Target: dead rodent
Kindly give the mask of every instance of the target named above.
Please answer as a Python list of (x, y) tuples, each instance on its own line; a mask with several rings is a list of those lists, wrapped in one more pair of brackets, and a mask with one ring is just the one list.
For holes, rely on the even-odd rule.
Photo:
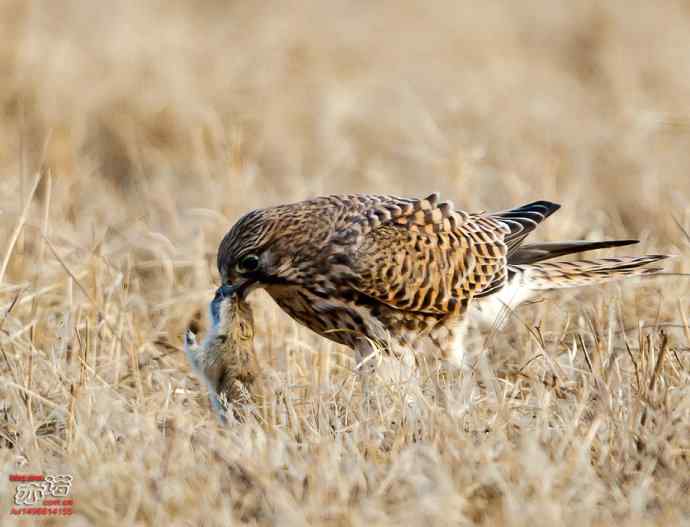
[(254, 363), (252, 354), (253, 350), (254, 325), (251, 308), (241, 296), (235, 293), (231, 286), (225, 285), (218, 289), (209, 307), (212, 326), (203, 342), (199, 345), (196, 340), (196, 335), (190, 330), (186, 332), (184, 349), (188, 359), (196, 373), (207, 386), (212, 407), (222, 422), (226, 422), (229, 409), (246, 402), (255, 379)]

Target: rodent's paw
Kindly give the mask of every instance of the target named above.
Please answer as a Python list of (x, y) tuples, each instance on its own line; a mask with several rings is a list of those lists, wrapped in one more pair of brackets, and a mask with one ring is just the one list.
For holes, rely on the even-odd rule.
[(190, 329), (186, 329), (188, 330), (185, 333), (185, 348), (193, 348), (191, 347), (197, 348), (198, 346), (196, 338), (196, 334)]
[(196, 334), (189, 329), (185, 332), (184, 341), (184, 351), (188, 361), (196, 371), (200, 366), (201, 355), (200, 351), (202, 347), (198, 345), (196, 338)]

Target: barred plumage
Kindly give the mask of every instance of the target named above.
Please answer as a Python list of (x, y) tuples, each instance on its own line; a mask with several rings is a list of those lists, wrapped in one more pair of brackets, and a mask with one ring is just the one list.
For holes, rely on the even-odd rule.
[(471, 214), (454, 208), (451, 202), (440, 202), (437, 193), (422, 199), (363, 194), (320, 197), (297, 203), (252, 211), (237, 221), (220, 244), (217, 264), (224, 284), (232, 284), (242, 296), (256, 287), (263, 287), (288, 314), (320, 335), (355, 349), (361, 359), (372, 351), (371, 342), (377, 341), (393, 352), (394, 344), (411, 347), (427, 336), (447, 357), (458, 351), (457, 337), (469, 310), (476, 307), (490, 313), (497, 302), (513, 305), (529, 296), (530, 291), (592, 284), (659, 271), (643, 266), (666, 258), (662, 255), (567, 262), (543, 262), (551, 258), (589, 250), (633, 244), (634, 240), (546, 243), (523, 245), (523, 241), (536, 226), (560, 206), (543, 200), (503, 212)]

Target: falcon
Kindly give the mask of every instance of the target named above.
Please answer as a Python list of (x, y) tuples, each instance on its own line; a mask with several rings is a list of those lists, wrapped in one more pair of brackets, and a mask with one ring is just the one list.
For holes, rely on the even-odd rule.
[(506, 211), (471, 213), (456, 209), (450, 201), (440, 202), (436, 193), (422, 199), (367, 194), (326, 196), (252, 211), (240, 218), (221, 241), (216, 261), (222, 282), (243, 299), (255, 288), (263, 288), (289, 316), (324, 337), (353, 349), (360, 364), (379, 348), (395, 354), (395, 349), (414, 349), (424, 339), (436, 345), (444, 359), (461, 363), (466, 323), (474, 317), (495, 318), (505, 306), (513, 308), (539, 291), (598, 284), (627, 277), (655, 273), (661, 269), (647, 266), (667, 257), (663, 255), (653, 255), (558, 261), (553, 258), (591, 250), (635, 244), (637, 240), (583, 241), (524, 243), (527, 236), (561, 206), (547, 201), (538, 201)]

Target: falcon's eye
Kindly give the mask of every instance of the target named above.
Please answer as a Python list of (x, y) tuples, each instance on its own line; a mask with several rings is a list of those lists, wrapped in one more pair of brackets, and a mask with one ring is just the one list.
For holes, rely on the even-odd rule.
[(257, 270), (259, 265), (259, 257), (253, 254), (249, 254), (242, 257), (239, 261), (237, 265), (237, 270), (241, 273), (245, 273), (252, 272)]

